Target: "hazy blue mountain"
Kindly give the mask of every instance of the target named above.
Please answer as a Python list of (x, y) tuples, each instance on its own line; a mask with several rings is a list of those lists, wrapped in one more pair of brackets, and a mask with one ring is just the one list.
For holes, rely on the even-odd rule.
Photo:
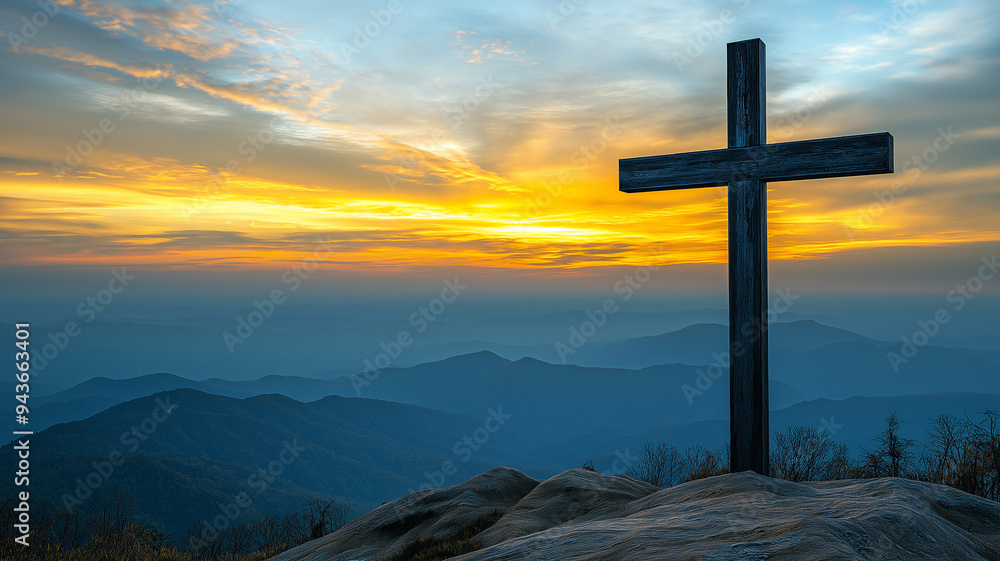
[[(637, 369), (555, 364), (530, 358), (507, 360), (526, 349), (555, 353), (555, 346), (482, 345), (501, 348), (507, 359), (486, 350), (410, 367), (399, 366), (405, 357), (420, 357), (421, 348), (402, 348), (386, 369), (376, 372), (359, 364), (351, 377), (324, 379), (286, 375), (270, 375), (252, 380), (211, 378), (197, 381), (170, 374), (154, 374), (118, 380), (100, 376), (53, 395), (34, 395), (33, 428), (40, 429), (59, 422), (84, 418), (113, 404), (167, 390), (185, 387), (236, 398), (276, 392), (306, 402), (328, 395), (362, 396), (473, 414), (502, 402), (508, 409), (520, 411), (515, 424), (547, 438), (586, 434), (600, 429), (652, 420), (683, 423), (728, 415), (728, 375), (725, 371), (727, 328), (721, 324), (701, 323), (660, 335), (607, 342), (589, 341), (566, 358), (571, 362), (621, 364)], [(922, 348), (896, 372), (887, 357), (890, 352), (900, 352), (900, 343), (882, 342), (808, 320), (772, 324), (770, 331), (771, 404), (778, 409), (806, 399), (971, 391), (1000, 393), (1000, 351), (932, 345)], [(471, 343), (432, 346), (437, 350), (482, 346)], [(383, 364), (387, 355), (372, 354), (370, 359)]]
[[(529, 358), (512, 362), (486, 351), (408, 368), (388, 369), (375, 374), (326, 380), (271, 375), (254, 381), (191, 380), (166, 373), (121, 380), (96, 378), (59, 393), (36, 399), (35, 406), (53, 407), (61, 403), (75, 403), (58, 415), (48, 416), (42, 408), (32, 417), (35, 430), (60, 422), (88, 416), (109, 405), (173, 389), (188, 388), (231, 397), (245, 397), (276, 392), (306, 402), (328, 395), (368, 397), (479, 416), (489, 408), (503, 407), (514, 414), (513, 425), (544, 438), (560, 438), (647, 420), (671, 419), (680, 422), (726, 416), (728, 411), (728, 384), (722, 377), (690, 402), (681, 386), (698, 387), (699, 368), (685, 365), (656, 366), (637, 371), (549, 364)], [(775, 380), (771, 385), (771, 401), (781, 407), (805, 398), (799, 390)]]
[[(805, 396), (837, 399), (857, 395), (871, 396), (966, 391), (1000, 392), (1000, 352), (986, 349), (938, 346), (936, 338), (909, 359), (902, 354), (902, 343), (877, 341), (852, 332), (828, 326), (809, 320), (772, 324), (769, 328), (770, 357), (769, 364), (772, 381), (780, 381), (800, 389)], [(587, 344), (575, 353), (568, 355), (568, 361), (575, 364), (637, 368), (658, 364), (677, 363), (695, 365), (727, 364), (725, 352), (728, 346), (728, 327), (718, 324), (698, 324), (665, 334), (607, 343)], [(893, 352), (906, 359), (895, 372), (887, 354)]]
[(529, 345), (511, 345), (479, 340), (475, 341), (466, 340), (429, 345), (410, 348), (398, 359), (399, 366), (413, 366), (433, 362), (438, 362), (452, 357), (486, 351), (512, 361), (522, 358), (531, 358), (555, 364), (562, 363), (553, 343)]
[[(268, 466), (249, 466), (180, 454), (170, 455), (151, 455), (140, 450), (125, 456), (122, 463), (109, 471), (108, 454), (67, 454), (31, 453), (41, 463), (33, 464), (31, 483), (32, 508), (39, 508), (48, 503), (56, 514), (65, 512), (65, 508), (79, 509), (76, 496), (83, 498), (82, 505), (92, 496), (87, 493), (111, 494), (120, 489), (133, 499), (136, 514), (141, 519), (178, 538), (182, 538), (190, 528), (229, 512), (238, 499), (246, 501), (239, 493), (244, 493), (252, 502), (245, 508), (238, 509), (233, 523), (266, 515), (286, 515), (297, 511), (310, 499), (319, 495), (317, 491), (303, 488), (283, 477), (262, 479), (259, 470)], [(358, 501), (354, 506), (363, 511), (373, 506)], [(36, 435), (31, 445), (36, 447), (41, 435)], [(89, 478), (96, 488), (89, 487), (85, 481)], [(9, 465), (5, 458), (0, 464), (6, 469)], [(0, 484), (0, 492), (4, 492), (5, 482)]]
[[(68, 341), (54, 359), (32, 363), (40, 380), (64, 389), (94, 377), (125, 378), (139, 373), (170, 372), (189, 378), (221, 377), (231, 379), (254, 379), (266, 374), (299, 375), (327, 370), (345, 363), (345, 358), (360, 366), (362, 355), (358, 348), (382, 340), (394, 331), (384, 324), (358, 325), (333, 317), (326, 328), (282, 329), (286, 323), (295, 326), (298, 322), (279, 322), (278, 312), (273, 316), (241, 343), (232, 343), (232, 352), (223, 337), (224, 333), (236, 334), (237, 314), (211, 322), (198, 322), (210, 326), (146, 323), (144, 319), (127, 322), (95, 321), (88, 325), (77, 319), (82, 333)], [(65, 321), (50, 325), (33, 327), (32, 336), (39, 350), (63, 329)], [(253, 308), (242, 311), (244, 317)]]
[(181, 388), (197, 389), (205, 392), (232, 397), (249, 397), (268, 393), (281, 394), (298, 400), (309, 401), (329, 394), (329, 389), (338, 386), (326, 380), (296, 376), (286, 376), (272, 375), (253, 380), (243, 380), (233, 381), (214, 378), (198, 381), (166, 373), (156, 373), (133, 378), (115, 379), (100, 377), (91, 379), (66, 390), (36, 399), (36, 404), (45, 404), (62, 402), (83, 397), (98, 396), (115, 399), (121, 402), (163, 391)]
[[(723, 323), (696, 323), (666, 332), (660, 330), (658, 334), (610, 341), (602, 340), (589, 340), (582, 347), (560, 354), (556, 347), (556, 342), (568, 344), (570, 332), (564, 338), (545, 344), (523, 345), (506, 345), (485, 341), (463, 341), (425, 346), (407, 350), (405, 357), (407, 363), (431, 362), (462, 354), (485, 350), (513, 360), (523, 357), (529, 357), (557, 364), (561, 363), (618, 368), (639, 369), (655, 365), (675, 363), (693, 365), (715, 364), (728, 348), (728, 327)], [(847, 341), (873, 341), (868, 338), (853, 332), (825, 325), (812, 320), (797, 320), (771, 324), (769, 328), (769, 342), (772, 352), (804, 352)]]
[[(91, 379), (65, 390), (48, 395), (31, 397), (31, 429), (38, 431), (60, 423), (87, 418), (114, 405), (160, 392), (184, 388), (194, 389), (213, 394), (240, 398), (266, 394), (281, 394), (302, 401), (311, 401), (323, 396), (331, 394), (334, 387), (329, 380), (290, 376), (267, 376), (257, 380), (235, 381), (216, 379), (197, 381), (166, 373), (157, 373), (132, 378), (114, 379), (99, 377)], [(13, 399), (13, 393), (0, 393), (0, 399), (6, 398)], [(12, 419), (7, 419), (10, 430), (15, 430)]]
[(105, 377), (95, 377), (65, 390), (50, 395), (33, 398), (34, 402), (38, 405), (67, 402), (76, 399), (99, 396), (108, 399), (114, 399), (119, 403), (139, 397), (144, 397), (156, 393), (186, 387), (190, 388), (199, 383), (182, 377), (167, 373), (157, 373), (130, 378), (118, 379), (113, 379)]
[(871, 446), (870, 440), (885, 427), (885, 417), (894, 411), (903, 422), (901, 436), (923, 440), (927, 437), (925, 429), (929, 418), (948, 413), (962, 418), (979, 419), (974, 413), (987, 409), (1000, 410), (1000, 393), (955, 393), (912, 395), (885, 397), (853, 397), (841, 400), (818, 399), (800, 403), (774, 413), (771, 419), (781, 427), (793, 424), (821, 428), (828, 431), (834, 439), (843, 442), (856, 451), (859, 445)]
[[(30, 428), (36, 432), (57, 424), (84, 419), (96, 414), (131, 398), (107, 397), (96, 394), (57, 402), (47, 403), (42, 402), (42, 398), (32, 398), (38, 401), (30, 406)], [(20, 430), (12, 425), (10, 430)]]
[[(977, 412), (1000, 409), (1000, 394), (956, 393), (883, 397), (853, 397), (842, 400), (819, 399), (802, 402), (783, 409), (772, 409), (769, 421), (772, 433), (792, 425), (811, 427), (827, 432), (835, 441), (844, 443), (854, 455), (860, 454), (862, 446), (872, 448), (872, 439), (885, 428), (885, 418), (894, 411), (902, 422), (900, 435), (920, 441), (914, 451), (919, 454), (926, 436), (926, 427), (930, 418), (945, 414), (978, 420)], [(721, 447), (729, 438), (729, 422), (724, 419), (713, 419), (689, 424), (663, 423), (647, 423), (624, 428), (616, 433), (574, 439), (541, 447), (533, 451), (540, 461), (552, 462), (557, 459), (579, 464), (593, 458), (597, 468), (611, 471), (614, 465), (620, 466), (626, 451), (634, 456), (645, 441), (665, 442), (681, 449), (698, 444), (710, 449)]]
[[(644, 441), (667, 442), (683, 449), (697, 443), (713, 449), (728, 439), (728, 421), (715, 419), (690, 423), (647, 420), (630, 425), (617, 425), (584, 437), (545, 441), (519, 431), (510, 418), (494, 432), (484, 432), (489, 414), (477, 416), (454, 414), (378, 400), (329, 397), (305, 404), (282, 396), (267, 395), (241, 400), (181, 389), (123, 403), (90, 418), (49, 428), (32, 437), (32, 484), (47, 498), (60, 503), (64, 493), (72, 494), (116, 449), (124, 453), (124, 463), (98, 479), (106, 492), (121, 486), (138, 498), (137, 508), (144, 516), (172, 532), (183, 532), (191, 521), (216, 515), (217, 509), (243, 490), (254, 495), (256, 513), (293, 511), (310, 493), (321, 492), (350, 500), (358, 514), (419, 487), (452, 484), (495, 465), (515, 465), (539, 478), (593, 459), (602, 471), (625, 471)], [(938, 394), (894, 397), (856, 397), (845, 400), (814, 400), (771, 412), (772, 431), (793, 424), (825, 429), (856, 453), (884, 428), (884, 417), (894, 410), (903, 421), (903, 436), (921, 439), (928, 418), (944, 413), (975, 418), (975, 411), (1000, 407), (1000, 395)], [(252, 475), (277, 465), (280, 475), (260, 490)], [(285, 464), (275, 464), (292, 442), (299, 455)], [(0, 448), (0, 465), (7, 469), (15, 454)], [(463, 438), (478, 436), (486, 437), (474, 451)], [(129, 432), (133, 426), (150, 434), (140, 442)], [(160, 403), (174, 407), (166, 418), (157, 409)], [(454, 473), (443, 475), (444, 465), (454, 466)], [(153, 424), (155, 415), (164, 419)]]
[[(141, 512), (173, 531), (184, 530), (177, 525), (189, 523), (193, 512), (208, 517), (221, 501), (241, 491), (255, 492), (260, 480), (247, 479), (264, 469), (279, 477), (265, 486), (298, 496), (315, 491), (347, 499), (362, 511), (419, 487), (455, 483), (507, 460), (529, 468), (535, 462), (523, 452), (526, 439), (507, 424), (501, 424), (486, 410), (473, 417), (376, 400), (330, 397), (304, 404), (283, 396), (265, 395), (242, 400), (212, 395), (189, 389), (180, 389), (122, 403), (85, 420), (56, 425), (31, 436), (32, 486), (44, 497), (62, 504), (63, 493), (71, 493), (90, 477), (108, 492), (121, 484), (141, 501)], [(124, 462), (106, 476), (90, 475), (106, 468), (111, 452), (122, 451)], [(0, 450), (0, 464), (12, 474), (15, 455), (8, 444)], [(177, 496), (195, 506), (183, 509), (176, 508)], [(270, 490), (256, 494), (266, 499)]]
[[(728, 348), (728, 326), (716, 323), (701, 323), (663, 334), (583, 347), (578, 353), (570, 356), (570, 362), (575, 364), (629, 368), (641, 368), (657, 364), (678, 363), (694, 365), (706, 365), (720, 362)], [(782, 352), (786, 349), (798, 352), (805, 352), (845, 341), (865, 341), (866, 337), (849, 331), (824, 325), (812, 320), (800, 320), (786, 323), (772, 323), (768, 329), (769, 344), (772, 352)]]
[(900, 344), (863, 341), (847, 341), (801, 353), (772, 353), (770, 357), (771, 378), (795, 385), (810, 397), (840, 399), (856, 395), (873, 396), (949, 392), (971, 392), (1000, 393), (1000, 352), (992, 351), (931, 346), (920, 348), (914, 357), (905, 363), (899, 363), (897, 373), (888, 357), (890, 352), (899, 353)]
[[(729, 398), (727, 382), (714, 382), (690, 403), (683, 389), (684, 385), (696, 386), (699, 368), (686, 365), (665, 365), (636, 370), (582, 367), (573, 365), (555, 365), (528, 358), (512, 362), (486, 351), (408, 368), (383, 370), (369, 381), (360, 375), (353, 380), (364, 396), (471, 414), (489, 407), (503, 406), (513, 416), (511, 424), (542, 439), (564, 438), (655, 419), (682, 422), (728, 416)], [(800, 391), (775, 380), (770, 387), (775, 404), (788, 405), (801, 399)], [(334, 380), (345, 385), (342, 395), (357, 395), (351, 379)]]
[(940, 346), (983, 350), (1000, 351), (1000, 335), (988, 334), (984, 334), (979, 336), (959, 338), (953, 338), (941, 336), (934, 339), (934, 343)]
[[(103, 314), (89, 324), (83, 316), (32, 323), (32, 340), (38, 349), (66, 336), (62, 334), (68, 321), (76, 321), (80, 334), (63, 342), (54, 359), (34, 364), (39, 375), (37, 396), (67, 388), (93, 377), (126, 378), (140, 373), (169, 372), (195, 380), (216, 377), (235, 380), (255, 379), (270, 374), (329, 377), (361, 370), (366, 359), (373, 360), (382, 350), (381, 343), (393, 341), (403, 331), (410, 333), (415, 343), (393, 362), (398, 366), (442, 359), (483, 349), (466, 347), (435, 356), (419, 356), (417, 348), (476, 340), (507, 347), (537, 347), (540, 351), (570, 337), (570, 329), (589, 319), (583, 310), (530, 314), (526, 308), (511, 315), (493, 315), (473, 319), (463, 316), (458, 302), (421, 329), (417, 312), (427, 301), (406, 304), (396, 303), (397, 311), (345, 316), (328, 307), (287, 305), (279, 307), (249, 334), (244, 323), (242, 334), (237, 329), (256, 309), (250, 301), (245, 307), (188, 310), (189, 316), (113, 318)], [(682, 328), (696, 322), (725, 322), (726, 310), (703, 310), (641, 313), (625, 310), (611, 316), (590, 341), (596, 343), (652, 335)], [(245, 337), (244, 342), (227, 344), (223, 337), (225, 333)], [(535, 357), (554, 362), (552, 353)], [(501, 349), (488, 349), (509, 356)]]

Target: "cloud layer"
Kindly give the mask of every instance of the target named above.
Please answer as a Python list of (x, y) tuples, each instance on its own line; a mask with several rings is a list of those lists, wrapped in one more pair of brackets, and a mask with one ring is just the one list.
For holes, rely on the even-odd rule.
[(259, 0), (204, 2), (100, 2), (60, 0), (53, 4), (13, 0), (0, 9), (9, 47), (0, 54), (0, 114), (6, 129), (0, 148), (2, 254), (4, 264), (118, 264), (124, 261), (152, 267), (260, 266), (305, 258), (318, 238), (337, 243), (330, 267), (409, 271), (445, 267), (584, 269), (638, 263), (651, 243), (664, 250), (666, 263), (723, 263), (727, 259), (725, 190), (713, 189), (625, 196), (617, 191), (618, 158), (724, 147), (725, 137), (725, 42), (760, 36), (768, 44), (768, 139), (773, 142), (888, 130), (895, 136), (896, 175), (772, 184), (769, 189), (769, 242), (772, 259), (822, 258), (866, 248), (996, 242), (1000, 140), (1000, 16), (991, 1), (951, 4), (688, 2), (619, 4), (596, 1), (510, 2), (501, 10), (467, 2), (269, 3)]

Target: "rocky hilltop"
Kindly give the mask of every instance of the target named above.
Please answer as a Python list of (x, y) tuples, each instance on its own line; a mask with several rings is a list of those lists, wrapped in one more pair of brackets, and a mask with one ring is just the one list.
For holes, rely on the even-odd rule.
[(463, 561), (728, 560), (911, 560), (1000, 561), (1000, 504), (943, 486), (895, 478), (794, 483), (745, 472), (693, 481), (662, 490), (630, 478), (574, 468), (542, 482), (501, 466), (452, 487), (417, 492), (383, 505), (328, 536), (299, 546), (276, 557), (272, 561), (376, 561), (396, 554), (414, 540), (447, 539), (467, 527), (472, 519), (486, 520), (487, 527), (474, 538), (483, 548), (454, 558)]

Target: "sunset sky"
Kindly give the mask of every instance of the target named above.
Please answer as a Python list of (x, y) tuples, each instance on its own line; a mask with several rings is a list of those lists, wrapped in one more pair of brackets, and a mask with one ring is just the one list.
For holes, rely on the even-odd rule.
[[(0, 53), (0, 182), (0, 257), (7, 285), (30, 289), (46, 278), (54, 290), (79, 271), (127, 267), (190, 279), (285, 269), (312, 256), (323, 239), (330, 243), (322, 270), (373, 279), (448, 276), (453, 271), (478, 271), (502, 286), (504, 279), (572, 280), (611, 267), (658, 263), (726, 266), (726, 196), (722, 188), (626, 195), (618, 192), (617, 159), (725, 147), (725, 42), (760, 37), (767, 45), (768, 139), (773, 142), (888, 131), (895, 137), (895, 174), (769, 185), (769, 253), (774, 270), (808, 261), (817, 280), (827, 273), (872, 280), (846, 290), (938, 290), (974, 273), (977, 261), (1000, 247), (1000, 8), (994, 0), (883, 2), (707, 2), (513, 1), (505, 3), (377, 1), (107, 2), (55, 0), (55, 4), (6, 0), (0, 8), (0, 28), (7, 35)], [(698, 285), (698, 269), (690, 269), (689, 284)]]

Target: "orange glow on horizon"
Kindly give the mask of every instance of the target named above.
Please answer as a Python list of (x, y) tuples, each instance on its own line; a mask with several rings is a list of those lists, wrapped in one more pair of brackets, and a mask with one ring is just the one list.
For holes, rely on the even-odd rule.
[[(193, 179), (200, 171), (180, 167), (173, 173), (161, 168), (138, 181), (117, 177), (66, 178), (57, 183), (43, 176), (7, 175), (8, 192), (23, 194), (10, 200), (1, 228), (16, 234), (5, 242), (7, 263), (115, 265), (125, 260), (136, 265), (167, 267), (210, 266), (259, 268), (314, 259), (318, 240), (329, 239), (333, 249), (321, 259), (330, 266), (396, 270), (427, 266), (584, 269), (590, 267), (648, 264), (649, 247), (661, 248), (658, 264), (727, 262), (726, 204), (723, 190), (709, 189), (638, 195), (621, 195), (614, 187), (583, 176), (554, 197), (542, 186), (497, 190), (490, 188), (467, 193), (454, 204), (398, 190), (363, 197), (347, 189), (328, 190), (237, 176), (216, 193), (205, 193), (201, 182)], [(912, 231), (906, 224), (913, 218), (901, 208), (863, 224), (864, 207), (826, 210), (808, 202), (809, 192), (784, 183), (769, 193), (769, 252), (771, 259), (811, 259), (861, 247), (938, 244), (992, 240), (997, 232)], [(24, 237), (17, 235), (20, 225), (45, 222), (62, 223), (60, 231)], [(959, 180), (980, 177), (979, 172), (965, 172)], [(68, 243), (73, 236), (93, 243)], [(836, 187), (851, 186), (850, 180), (839, 180)], [(482, 177), (482, 171), (472, 169), (469, 176)]]

